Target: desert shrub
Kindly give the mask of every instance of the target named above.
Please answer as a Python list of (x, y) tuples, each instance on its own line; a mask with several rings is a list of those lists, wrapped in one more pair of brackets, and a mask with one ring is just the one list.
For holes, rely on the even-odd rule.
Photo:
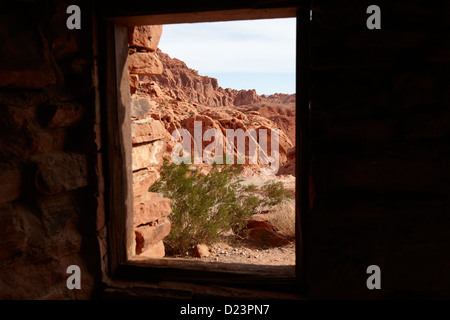
[[(213, 164), (210, 171), (206, 174), (197, 169), (182, 163), (178, 165), (165, 160), (160, 172), (160, 179), (148, 191), (153, 192), (160, 192), (163, 196), (171, 199), (172, 213), (169, 217), (172, 224), (171, 232), (165, 239), (166, 244), (171, 248), (173, 253), (183, 253), (194, 243), (202, 243), (211, 244), (218, 240), (220, 234), (231, 229), (238, 234), (246, 225), (249, 217), (258, 212), (258, 208), (269, 203), (276, 203), (280, 198), (278, 187), (268, 187), (268, 195), (262, 199), (252, 192), (257, 188), (253, 185), (244, 186), (240, 183), (242, 179), (238, 177), (243, 167), (237, 164), (229, 165), (221, 165)], [(273, 199), (274, 195), (278, 200)]]
[(268, 182), (263, 185), (262, 190), (265, 194), (266, 195), (264, 199), (263, 200), (263, 204), (267, 206), (272, 206), (280, 204), (293, 197), (293, 195), (286, 190), (282, 182), (278, 181), (279, 182)]

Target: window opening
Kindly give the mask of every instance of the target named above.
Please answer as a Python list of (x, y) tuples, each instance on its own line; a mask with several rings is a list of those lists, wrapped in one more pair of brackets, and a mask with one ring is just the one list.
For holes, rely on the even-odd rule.
[(295, 266), (295, 146), (296, 142), (295, 129), (295, 49), (296, 18), (278, 19), (188, 24), (152, 25), (129, 27), (128, 55), (131, 103), (132, 165), (135, 252), (138, 258), (167, 258), (208, 262)]

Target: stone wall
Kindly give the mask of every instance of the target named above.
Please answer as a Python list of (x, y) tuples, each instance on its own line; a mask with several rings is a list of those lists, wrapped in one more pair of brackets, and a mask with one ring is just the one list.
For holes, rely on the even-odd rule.
[(134, 219), (134, 229), (136, 237), (136, 254), (153, 257), (164, 257), (165, 253), (163, 238), (169, 234), (171, 226), (170, 220), (166, 217), (171, 213), (170, 199), (163, 198), (154, 193), (147, 192), (149, 188), (159, 177), (159, 170), (162, 164), (162, 157), (166, 148), (165, 138), (168, 133), (161, 122), (152, 118), (148, 113), (149, 107), (153, 102), (146, 96), (139, 96), (135, 94), (139, 81), (139, 76), (162, 74), (162, 65), (155, 53), (162, 33), (162, 25), (151, 25), (151, 26), (129, 27), (129, 56), (130, 90), (132, 94), (132, 122), (131, 126), (132, 136), (132, 161), (133, 183)]
[[(49, 2), (46, 6), (32, 1), (18, 1), (10, 3), (0, 12), (0, 31), (2, 42), (0, 52), (0, 299), (89, 299), (97, 294), (101, 278), (100, 267), (100, 248), (97, 236), (104, 239), (104, 212), (97, 217), (98, 202), (102, 195), (102, 188), (99, 182), (99, 120), (96, 116), (95, 89), (93, 75), (93, 36), (89, 18), (91, 8), (86, 3), (83, 7), (83, 29), (71, 31), (66, 28), (66, 8), (77, 1)], [(69, 290), (66, 285), (67, 269), (71, 264), (80, 266), (83, 290)]]
[[(311, 298), (421, 298), (449, 297), (450, 273), (450, 228), (449, 146), (444, 141), (449, 138), (449, 97), (450, 45), (448, 41), (450, 5), (416, 1), (333, 1), (313, 1), (312, 40), (311, 108), (312, 116), (311, 127), (312, 171), (316, 195), (313, 209), (308, 218), (308, 282)], [(368, 30), (366, 8), (372, 4), (378, 4), (381, 9), (381, 30)], [(367, 267), (373, 264), (381, 268), (381, 290), (368, 290), (366, 286)]]
[(147, 26), (143, 26), (129, 27), (129, 61), (130, 85), (131, 93), (133, 94), (139, 86), (139, 76), (150, 75), (158, 75), (163, 73), (163, 66), (156, 52), (157, 48), (162, 32), (162, 25), (149, 25)]

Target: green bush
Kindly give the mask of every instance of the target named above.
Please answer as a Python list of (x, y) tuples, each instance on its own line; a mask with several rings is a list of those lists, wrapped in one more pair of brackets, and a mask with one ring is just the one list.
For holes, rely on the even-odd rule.
[(165, 197), (170, 198), (173, 213), (169, 216), (172, 226), (170, 234), (164, 239), (175, 254), (185, 252), (194, 243), (203, 243), (210, 244), (216, 242), (222, 233), (232, 229), (234, 233), (239, 233), (246, 226), (248, 218), (257, 212), (261, 206), (277, 204), (283, 202), (285, 193), (282, 185), (264, 186), (267, 196), (262, 199), (258, 197), (252, 192), (257, 188), (253, 185), (247, 186), (241, 185), (242, 178), (237, 177), (243, 168), (239, 165), (221, 165), (213, 164), (208, 174), (203, 174), (198, 170), (183, 163), (177, 165), (165, 160), (160, 173), (161, 177), (148, 191), (153, 192), (159, 192)]
[(279, 204), (283, 202), (287, 199), (292, 198), (292, 194), (288, 193), (288, 192), (284, 187), (283, 183), (279, 181), (280, 182), (267, 182), (262, 188), (263, 192), (267, 195), (266, 196), (263, 200), (262, 204), (268, 206), (273, 206)]

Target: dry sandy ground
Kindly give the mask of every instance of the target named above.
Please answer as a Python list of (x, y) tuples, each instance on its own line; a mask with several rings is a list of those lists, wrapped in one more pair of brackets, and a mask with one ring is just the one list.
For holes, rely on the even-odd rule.
[(247, 244), (231, 245), (224, 243), (217, 243), (210, 248), (211, 252), (209, 256), (202, 258), (191, 258), (194, 259), (199, 259), (203, 261), (210, 262), (239, 263), (266, 265), (295, 265), (295, 244), (293, 243), (280, 247), (263, 248), (254, 246)]

